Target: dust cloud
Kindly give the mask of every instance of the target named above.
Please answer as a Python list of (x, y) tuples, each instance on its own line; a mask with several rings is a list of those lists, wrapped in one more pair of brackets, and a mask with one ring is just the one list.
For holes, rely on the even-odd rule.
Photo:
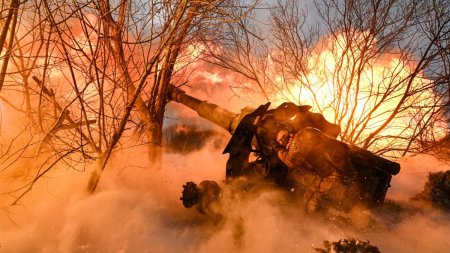
[(85, 196), (84, 191), (88, 173), (69, 171), (57, 171), (50, 177), (43, 179), (31, 193), (17, 206), (2, 207), (0, 233), (0, 252), (234, 252), (314, 252), (314, 247), (322, 247), (322, 240), (334, 240), (351, 237), (368, 240), (383, 252), (446, 252), (450, 245), (447, 238), (450, 233), (449, 214), (418, 203), (409, 202), (407, 198), (421, 191), (428, 172), (446, 167), (431, 157), (419, 157), (402, 160), (402, 172), (393, 181), (387, 206), (372, 213), (360, 211), (349, 214), (354, 224), (346, 224), (320, 217), (305, 217), (276, 190), (268, 190), (236, 201), (228, 200), (228, 211), (226, 219), (218, 225), (205, 216), (198, 214), (193, 209), (184, 209), (179, 201), (181, 186), (185, 181), (199, 181), (206, 179), (221, 181), (224, 177), (225, 158), (213, 143), (208, 143), (203, 149), (187, 154), (169, 154), (164, 157), (164, 171), (155, 172), (142, 163), (140, 157), (146, 155), (137, 149), (117, 154), (102, 179), (99, 191), (92, 196)]
[[(197, 115), (187, 112), (168, 120), (167, 127), (174, 126), (176, 120), (185, 119), (186, 124), (219, 133), (192, 152), (171, 152), (164, 155), (163, 171), (152, 170), (142, 157), (146, 157), (144, 147), (135, 147), (116, 152), (102, 178), (97, 192), (89, 197), (85, 192), (90, 170), (96, 165), (88, 165), (84, 172), (58, 167), (38, 182), (32, 190), (17, 205), (11, 206), (13, 196), (6, 194), (0, 195), (0, 252), (34, 253), (65, 252), (210, 252), (315, 252), (313, 248), (321, 248), (324, 240), (335, 241), (344, 238), (354, 237), (371, 243), (379, 248), (381, 252), (447, 252), (450, 245), (448, 238), (450, 234), (450, 214), (436, 209), (424, 203), (410, 201), (411, 197), (421, 192), (429, 172), (450, 169), (447, 165), (430, 156), (417, 156), (400, 160), (402, 171), (392, 179), (392, 187), (388, 193), (386, 206), (371, 212), (359, 209), (353, 210), (343, 221), (338, 217), (323, 217), (305, 216), (279, 191), (272, 189), (251, 194), (242, 198), (230, 198), (225, 200), (227, 210), (225, 219), (218, 223), (192, 209), (184, 209), (179, 199), (183, 184), (187, 181), (199, 182), (206, 179), (220, 182), (224, 179), (227, 156), (221, 154), (223, 147), (217, 144), (217, 137), (226, 143), (227, 134), (204, 121), (196, 121)], [(13, 173), (0, 173), (0, 189), (2, 193), (24, 184), (26, 179), (14, 177)], [(27, 167), (33, 164), (19, 163), (15, 167)], [(10, 172), (21, 168), (10, 168)]]

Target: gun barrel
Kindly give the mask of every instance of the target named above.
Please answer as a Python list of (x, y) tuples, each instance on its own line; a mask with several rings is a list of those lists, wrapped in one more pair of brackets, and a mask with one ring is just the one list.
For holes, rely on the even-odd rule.
[(202, 101), (196, 98), (186, 94), (184, 91), (172, 85), (169, 88), (169, 99), (176, 102), (180, 103), (190, 108), (198, 113), (198, 115), (219, 126), (231, 133), (233, 132), (233, 122), (238, 119), (238, 114), (234, 113), (223, 108), (215, 104), (211, 103), (207, 101)]

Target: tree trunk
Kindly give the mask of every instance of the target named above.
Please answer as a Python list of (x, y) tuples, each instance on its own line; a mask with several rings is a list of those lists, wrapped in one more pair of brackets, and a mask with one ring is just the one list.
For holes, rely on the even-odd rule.
[[(150, 123), (147, 127), (147, 134), (149, 142), (149, 148), (148, 153), (149, 161), (154, 167), (159, 168), (161, 167), (162, 155), (162, 129), (164, 117), (164, 112), (167, 101), (167, 95), (168, 87), (171, 82), (174, 67), (184, 41), (188, 33), (188, 31), (197, 12), (199, 6), (194, 6), (189, 9), (186, 17), (171, 43), (167, 48), (165, 52), (164, 59), (161, 66), (161, 70), (159, 71), (157, 81), (152, 88), (152, 95), (149, 104), (149, 109), (151, 117)], [(182, 15), (185, 10), (180, 8), (178, 15)]]

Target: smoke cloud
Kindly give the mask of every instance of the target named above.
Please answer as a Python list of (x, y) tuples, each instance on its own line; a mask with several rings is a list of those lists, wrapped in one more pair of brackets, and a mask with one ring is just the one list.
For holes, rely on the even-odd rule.
[[(85, 172), (59, 167), (40, 180), (18, 205), (10, 206), (14, 198), (7, 194), (0, 195), (0, 252), (35, 253), (60, 252), (239, 252), (315, 252), (313, 248), (321, 248), (324, 240), (336, 241), (342, 238), (353, 237), (370, 242), (384, 252), (446, 252), (450, 246), (448, 239), (450, 232), (450, 214), (434, 208), (425, 203), (410, 201), (411, 197), (422, 191), (429, 172), (449, 169), (449, 166), (430, 156), (420, 156), (401, 159), (402, 171), (393, 179), (386, 206), (370, 212), (356, 208), (345, 217), (304, 216), (279, 190), (271, 189), (250, 193), (242, 197), (226, 198), (226, 216), (220, 223), (191, 209), (184, 209), (179, 199), (183, 184), (187, 181), (199, 182), (206, 179), (220, 182), (224, 179), (227, 156), (221, 154), (229, 135), (224, 131), (198, 118), (194, 113), (186, 111), (173, 115), (178, 109), (169, 109), (170, 118), (165, 130), (176, 134), (177, 124), (185, 124), (190, 132), (184, 136), (186, 145), (202, 134), (209, 133), (197, 148), (190, 152), (169, 152), (164, 155), (163, 171), (155, 171), (145, 161), (146, 154), (142, 147), (135, 147), (116, 152), (101, 180), (98, 191), (89, 197), (85, 192), (90, 170), (96, 164), (88, 165)], [(0, 173), (0, 191), (4, 193), (23, 185), (30, 177), (18, 177), (13, 175), (34, 164), (28, 163), (16, 163), (9, 173)], [(209, 100), (214, 100), (214, 94), (210, 94)]]
[(409, 158), (401, 161), (403, 169), (393, 182), (388, 197), (391, 201), (382, 209), (371, 213), (359, 211), (349, 214), (350, 224), (321, 217), (304, 217), (281, 193), (273, 189), (252, 194), (241, 199), (227, 200), (227, 214), (225, 220), (218, 224), (191, 209), (184, 209), (179, 200), (181, 185), (186, 181), (200, 181), (206, 179), (221, 181), (224, 177), (224, 167), (226, 160), (211, 141), (203, 149), (187, 154), (174, 153), (165, 156), (164, 170), (160, 172), (153, 171), (140, 161), (140, 155), (146, 155), (138, 150), (129, 150), (116, 156), (102, 179), (99, 191), (92, 196), (86, 196), (83, 191), (88, 173), (69, 171), (57, 171), (43, 181), (16, 207), (3, 207), (0, 222), (0, 252), (214, 252), (314, 252), (314, 247), (322, 247), (322, 240), (334, 240), (351, 237), (368, 240), (383, 252), (445, 252), (450, 245), (447, 238), (450, 231), (449, 214), (418, 203), (409, 202), (408, 197), (421, 191), (428, 172), (447, 167), (431, 157)]

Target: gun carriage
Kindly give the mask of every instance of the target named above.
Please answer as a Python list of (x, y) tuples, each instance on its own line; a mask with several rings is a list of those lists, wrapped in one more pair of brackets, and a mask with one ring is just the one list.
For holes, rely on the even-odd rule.
[[(232, 135), (223, 153), (230, 155), (226, 165), (226, 182), (230, 183), (237, 178), (262, 178), (284, 189), (295, 198), (298, 203), (307, 211), (312, 211), (325, 208), (335, 208), (339, 210), (349, 210), (353, 206), (361, 204), (368, 207), (373, 207), (381, 205), (385, 198), (392, 176), (398, 174), (400, 170), (399, 164), (376, 155), (357, 146), (345, 143), (336, 139), (340, 132), (340, 126), (329, 122), (321, 114), (310, 112), (311, 107), (306, 105), (299, 106), (292, 103), (285, 103), (274, 109), (269, 109), (270, 103), (262, 105), (255, 109), (249, 108), (242, 109), (241, 113), (234, 113), (209, 102), (200, 100), (187, 94), (179, 88), (171, 86), (169, 90), (169, 99), (182, 104), (197, 112), (200, 116), (225, 129)], [(204, 181), (198, 185), (190, 181), (184, 187), (182, 199), (184, 207), (196, 206), (201, 213), (208, 213), (209, 203), (216, 201), (220, 198), (221, 188), (214, 181)], [(251, 161), (250, 157), (257, 157)]]

